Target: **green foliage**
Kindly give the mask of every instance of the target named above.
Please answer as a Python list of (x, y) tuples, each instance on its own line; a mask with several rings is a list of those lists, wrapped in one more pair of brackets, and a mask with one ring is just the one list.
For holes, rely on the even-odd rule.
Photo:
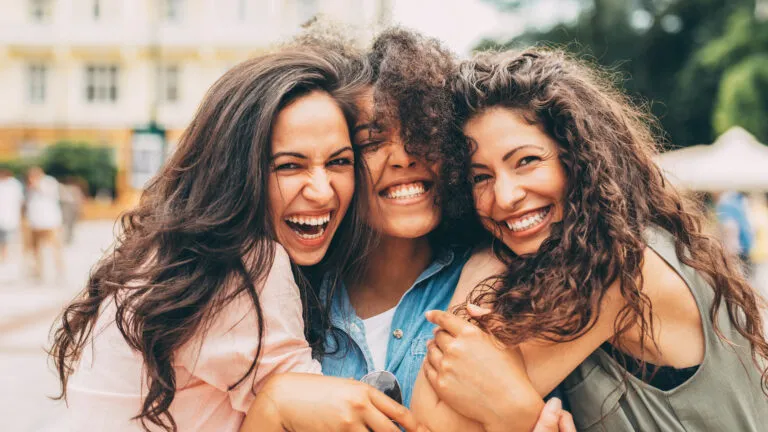
[(0, 161), (0, 169), (6, 169), (12, 172), (15, 177), (21, 180), (25, 174), (30, 167), (38, 164), (37, 160), (31, 159), (18, 159), (14, 160)]
[(714, 113), (714, 124), (717, 134), (722, 133), (733, 126), (740, 126), (752, 133), (758, 140), (764, 143), (768, 142), (768, 54), (751, 56), (727, 70), (721, 81)]
[(101, 190), (108, 190), (114, 194), (117, 170), (111, 149), (104, 147), (96, 147), (83, 142), (61, 141), (47, 148), (41, 158), (40, 164), (45, 172), (60, 179), (68, 176), (80, 177), (88, 183), (89, 190), (92, 195)]
[[(713, 124), (716, 96), (721, 93), (720, 87), (727, 81), (723, 78), (729, 70), (754, 54), (768, 54), (768, 23), (757, 22), (753, 16), (755, 0), (583, 0), (582, 12), (576, 21), (557, 24), (547, 31), (529, 31), (514, 40), (495, 42), (485, 39), (477, 49), (501, 49), (535, 44), (556, 45), (582, 56), (587, 55), (605, 67), (611, 68), (625, 77), (624, 87), (629, 94), (639, 99), (649, 101), (653, 112), (659, 118), (671, 141), (676, 145), (684, 146), (713, 142), (716, 130)], [(485, 0), (507, 10), (531, 5), (529, 0)], [(650, 17), (647, 28), (632, 27), (633, 19), (638, 14)], [(768, 97), (760, 86), (751, 86), (755, 90), (764, 92), (754, 98), (765, 101)], [(673, 29), (664, 24), (670, 20), (680, 22), (679, 28)]]

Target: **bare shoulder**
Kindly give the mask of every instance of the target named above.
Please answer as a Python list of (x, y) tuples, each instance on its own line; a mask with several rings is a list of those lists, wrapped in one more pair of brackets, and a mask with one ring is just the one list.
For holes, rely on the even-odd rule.
[(669, 312), (669, 318), (678, 319), (694, 320), (698, 321), (700, 317), (695, 299), (687, 284), (673, 268), (651, 248), (646, 247), (644, 254), (644, 261), (642, 270), (643, 282), (643, 292), (650, 297), (653, 308), (662, 314)]
[(463, 268), (451, 302), (451, 306), (464, 302), (472, 291), (482, 283), (491, 278), (502, 274), (506, 268), (505, 264), (497, 258), (490, 248), (476, 249)]

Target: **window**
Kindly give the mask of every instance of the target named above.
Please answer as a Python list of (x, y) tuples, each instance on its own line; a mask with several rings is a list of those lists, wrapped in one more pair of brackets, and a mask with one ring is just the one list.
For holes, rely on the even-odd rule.
[(180, 97), (180, 67), (177, 65), (168, 65), (160, 67), (159, 71), (158, 84), (159, 82), (158, 92), (160, 101), (166, 103), (175, 103), (179, 101)]
[(50, 21), (52, 14), (52, 0), (29, 0), (29, 6), (30, 16), (33, 21), (38, 22), (43, 22)]
[(48, 70), (47, 64), (34, 63), (29, 65), (27, 70), (28, 82), (28, 99), (30, 103), (37, 104), (41, 104), (45, 103), (46, 97), (46, 90)]
[(180, 22), (182, 18), (184, 4), (184, 0), (164, 0), (160, 3), (163, 5), (163, 9), (161, 11), (161, 16), (164, 21), (169, 22)]
[(86, 68), (86, 101), (90, 103), (115, 103), (118, 99), (118, 87), (119, 67), (116, 65), (88, 65)]

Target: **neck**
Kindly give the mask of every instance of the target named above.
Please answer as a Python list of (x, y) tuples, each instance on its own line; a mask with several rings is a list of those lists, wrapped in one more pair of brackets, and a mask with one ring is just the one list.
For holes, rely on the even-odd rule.
[(394, 307), (419, 276), (429, 265), (433, 258), (433, 250), (426, 237), (410, 239), (383, 237), (367, 260), (369, 264), (365, 271), (358, 280), (348, 284), (350, 300), (361, 318), (365, 318), (376, 315)]

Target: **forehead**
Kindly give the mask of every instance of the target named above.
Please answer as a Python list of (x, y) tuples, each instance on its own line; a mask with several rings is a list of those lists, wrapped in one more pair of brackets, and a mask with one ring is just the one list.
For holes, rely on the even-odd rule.
[(282, 109), (276, 117), (272, 132), (272, 152), (285, 151), (289, 148), (309, 149), (326, 144), (333, 144), (337, 147), (348, 142), (349, 130), (343, 112), (334, 99), (325, 92), (315, 91), (297, 99)]
[(522, 146), (533, 145), (549, 150), (557, 149), (557, 144), (544, 130), (539, 123), (530, 123), (521, 112), (512, 109), (497, 107), (485, 111), (472, 117), (464, 126), (464, 133), (477, 147), (474, 154), (484, 154), (495, 150), (506, 151)]

